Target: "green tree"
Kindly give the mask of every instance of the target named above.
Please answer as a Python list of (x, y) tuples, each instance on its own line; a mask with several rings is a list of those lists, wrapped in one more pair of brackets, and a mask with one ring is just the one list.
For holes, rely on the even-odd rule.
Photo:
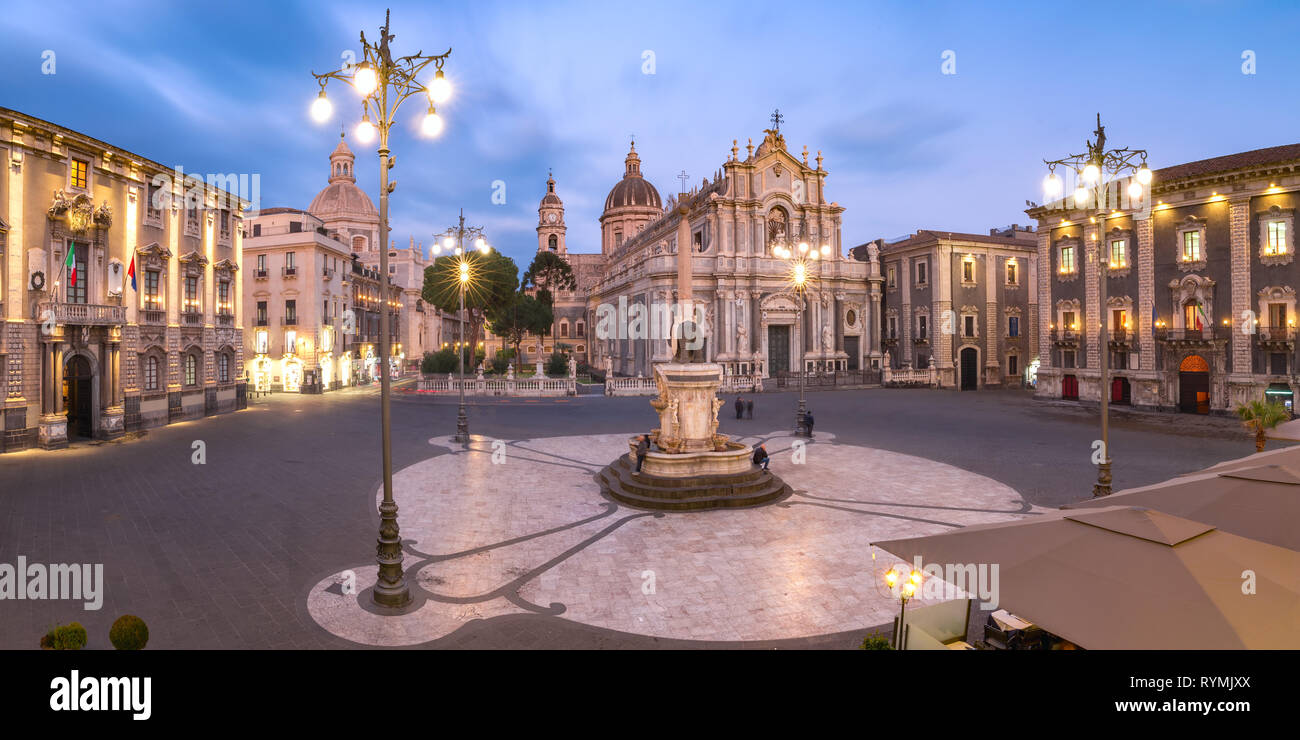
[(496, 307), (488, 315), (489, 326), (494, 334), (503, 338), (514, 348), (514, 357), (521, 357), (520, 346), (527, 334), (543, 334), (554, 320), (551, 308), (533, 296), (521, 291), (514, 294), (513, 299), (508, 305)]
[(471, 334), (467, 339), (468, 346), (478, 348), (482, 327), (488, 313), (508, 305), (513, 300), (518, 282), (518, 268), (512, 259), (494, 250), (487, 253), (472, 251), (463, 255), (439, 257), (425, 270), (422, 297), (425, 302), (446, 313), (456, 315), (459, 309), (461, 263), (466, 265), (469, 279), (465, 288), (465, 306)]
[[(553, 307), (554, 298), (553, 291), (568, 290), (575, 290), (577, 286), (576, 278), (568, 261), (554, 252), (542, 251), (537, 253), (521, 281), (521, 290), (535, 290), (537, 299), (549, 309)], [(552, 315), (550, 320), (535, 333), (539, 336), (543, 346), (555, 320)]]
[(1236, 411), (1244, 426), (1255, 433), (1256, 452), (1261, 452), (1265, 449), (1266, 439), (1266, 431), (1275, 427), (1279, 424), (1290, 419), (1290, 415), (1283, 403), (1264, 400), (1258, 400), (1238, 405)]

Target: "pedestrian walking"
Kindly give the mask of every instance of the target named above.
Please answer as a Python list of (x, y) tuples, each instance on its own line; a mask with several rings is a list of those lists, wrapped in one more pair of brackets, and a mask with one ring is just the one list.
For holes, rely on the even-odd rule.
[(805, 415), (805, 422), (807, 431), (809, 438), (813, 437), (814, 419), (812, 411), (808, 410)]
[(641, 472), (642, 466), (650, 446), (649, 435), (642, 435), (637, 444), (635, 456), (637, 461), (636, 468), (636, 472)]
[(746, 418), (752, 420), (753, 416), (754, 403), (752, 399), (746, 399)]
[(770, 458), (764, 445), (760, 444), (755, 449), (752, 458), (753, 463), (760, 466), (765, 471), (769, 470)]
[(734, 406), (736, 413), (736, 419), (742, 419), (742, 415), (745, 407), (744, 402), (739, 395), (736, 399)]

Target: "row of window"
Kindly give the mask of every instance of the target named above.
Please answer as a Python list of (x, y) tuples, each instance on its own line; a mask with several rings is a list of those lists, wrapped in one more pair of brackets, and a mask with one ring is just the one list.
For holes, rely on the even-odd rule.
[[(162, 310), (161, 275), (160, 270), (145, 270), (143, 276), (142, 306), (146, 310)], [(201, 277), (196, 275), (187, 275), (183, 277), (182, 300), (182, 313), (203, 313)], [(216, 315), (233, 316), (233, 305), (231, 293), (231, 281), (222, 278), (216, 283), (217, 295)], [(73, 286), (69, 286), (69, 302), (85, 302), (84, 281), (79, 281), (77, 300), (74, 299)]]
[[(160, 391), (160, 372), (162, 361), (159, 355), (141, 355), (142, 373), (142, 386), (145, 391)], [(200, 356), (198, 352), (187, 352), (182, 359), (183, 387), (196, 387), (199, 382), (199, 369)], [(231, 379), (232, 354), (228, 352), (217, 352), (215, 356), (217, 383), (228, 383)]]
[[(964, 314), (961, 318), (961, 336), (970, 338), (977, 337), (978, 317), (972, 314)], [(1007, 336), (1011, 338), (1017, 338), (1021, 336), (1020, 329), (1020, 316), (1010, 315), (1006, 317)], [(928, 339), (929, 319), (928, 315), (917, 315), (916, 334), (914, 338), (924, 340)], [(897, 340), (898, 336), (898, 317), (889, 316), (887, 320), (887, 338)]]
[[(972, 259), (963, 259), (961, 277), (963, 285), (973, 285), (977, 283), (976, 261)], [(1018, 262), (1012, 259), (1006, 262), (1004, 266), (1004, 283), (1009, 286), (1019, 286)], [(916, 262), (916, 286), (924, 286), (928, 284), (928, 263), (924, 261)], [(890, 264), (887, 268), (887, 288), (892, 290), (897, 288), (897, 267)]]
[[(1266, 256), (1281, 256), (1288, 253), (1287, 229), (1288, 225), (1286, 221), (1270, 221), (1265, 224), (1265, 242), (1262, 253)], [(1180, 233), (1179, 257), (1181, 262), (1201, 262), (1205, 260), (1205, 254), (1201, 230), (1185, 230)], [(1128, 244), (1126, 239), (1112, 239), (1110, 243), (1109, 265), (1110, 269), (1122, 269), (1129, 266)], [(1059, 272), (1063, 274), (1075, 273), (1077, 269), (1076, 247), (1072, 245), (1062, 245), (1060, 249)]]

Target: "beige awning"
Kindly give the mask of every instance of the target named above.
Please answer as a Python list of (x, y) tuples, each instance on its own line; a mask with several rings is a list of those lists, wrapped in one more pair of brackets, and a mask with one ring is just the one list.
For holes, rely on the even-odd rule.
[(1241, 467), (1181, 476), (1159, 484), (1122, 491), (1112, 495), (1073, 503), (1061, 508), (1078, 510), (1116, 506), (1133, 506), (1146, 507), (1211, 525), (1224, 532), (1295, 550), (1300, 550), (1300, 458), (1294, 465), (1272, 464)]
[[(909, 562), (919, 555), (925, 565), (997, 564), (999, 571), (999, 606), (1087, 649), (1300, 649), (1300, 552), (1242, 537), (1200, 522), (1140, 507), (1114, 506), (1096, 509), (1060, 511), (1025, 520), (967, 527), (938, 535), (872, 543)], [(1243, 593), (1247, 572), (1253, 573), (1253, 594)]]

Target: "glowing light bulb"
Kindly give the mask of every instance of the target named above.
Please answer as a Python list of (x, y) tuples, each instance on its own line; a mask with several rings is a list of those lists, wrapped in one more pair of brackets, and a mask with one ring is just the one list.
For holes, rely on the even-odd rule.
[(450, 83), (446, 78), (443, 71), (439, 69), (436, 74), (433, 82), (428, 85), (427, 90), (428, 97), (433, 104), (442, 103), (449, 99), (452, 93), (452, 87)]
[(326, 96), (325, 91), (321, 90), (320, 94), (313, 102), (310, 107), (310, 113), (313, 119), (318, 123), (322, 123), (326, 121), (331, 117), (333, 106)]
[(367, 96), (374, 92), (378, 84), (378, 77), (373, 67), (366, 62), (362, 62), (354, 74), (352, 82), (354, 88), (362, 97)]
[(1082, 170), (1082, 179), (1086, 182), (1090, 184), (1096, 183), (1099, 179), (1101, 174), (1100, 169), (1096, 164), (1089, 164)]
[(1152, 171), (1143, 165), (1136, 174), (1137, 181), (1145, 186), (1150, 184), (1153, 178)]
[(1141, 183), (1134, 181), (1129, 184), (1128, 189), (1128, 195), (1135, 200), (1140, 199), (1143, 193), (1143, 187)]
[(1085, 205), (1089, 198), (1089, 192), (1087, 188), (1079, 187), (1074, 193), (1074, 199), (1077, 206), (1081, 207)]
[(376, 128), (369, 120), (367, 115), (356, 127), (354, 133), (359, 142), (363, 144), (368, 144), (372, 142), (376, 135)]
[(1050, 173), (1043, 181), (1043, 189), (1046, 197), (1050, 198), (1054, 198), (1060, 195), (1063, 188), (1063, 184), (1061, 178), (1054, 173)]
[(421, 130), (422, 134), (428, 137), (437, 137), (443, 130), (445, 124), (434, 108), (430, 105), (430, 109), (422, 121), (421, 126)]

